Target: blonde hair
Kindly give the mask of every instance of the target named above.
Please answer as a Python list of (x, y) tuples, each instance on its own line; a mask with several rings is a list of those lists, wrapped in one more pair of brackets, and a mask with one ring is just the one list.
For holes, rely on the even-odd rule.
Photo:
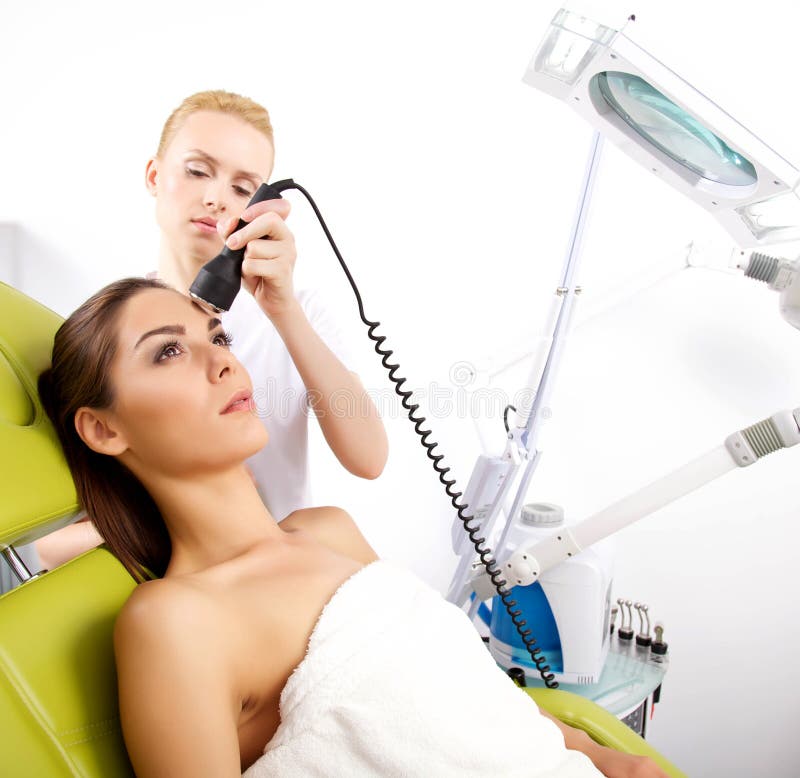
[(273, 130), (268, 112), (264, 107), (249, 98), (222, 90), (209, 90), (194, 94), (186, 98), (171, 114), (163, 127), (156, 155), (160, 159), (175, 135), (189, 116), (199, 111), (216, 111), (238, 117), (249, 124), (264, 135), (274, 145)]

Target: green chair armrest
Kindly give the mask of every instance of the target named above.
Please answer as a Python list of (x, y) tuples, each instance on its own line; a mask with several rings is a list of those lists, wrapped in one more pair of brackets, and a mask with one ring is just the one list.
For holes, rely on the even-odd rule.
[(525, 692), (543, 709), (567, 725), (583, 730), (597, 743), (626, 753), (651, 757), (671, 778), (686, 778), (686, 774), (666, 759), (648, 743), (612, 714), (595, 703), (579, 695), (566, 691), (541, 688), (524, 688)]

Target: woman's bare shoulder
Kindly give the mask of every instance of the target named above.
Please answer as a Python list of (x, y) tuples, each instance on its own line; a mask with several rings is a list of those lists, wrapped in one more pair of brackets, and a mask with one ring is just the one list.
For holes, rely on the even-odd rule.
[[(138, 585), (120, 612), (114, 625), (114, 647), (118, 686), (120, 717), (126, 745), (137, 775), (194, 775), (240, 775), (240, 748), (237, 728), (241, 707), (241, 696), (234, 683), (229, 653), (221, 636), (226, 628), (211, 629), (210, 613), (202, 593), (167, 578)], [(214, 738), (197, 738), (197, 732), (214, 732)], [(164, 733), (169, 733), (169, 749), (163, 749)]]
[(352, 517), (343, 509), (332, 506), (324, 506), (297, 510), (281, 521), (279, 526), (287, 532), (294, 532), (300, 530), (310, 535), (318, 542), (338, 553), (366, 564), (379, 558), (359, 529)]
[(119, 651), (121, 644), (133, 640), (158, 640), (163, 642), (184, 641), (187, 635), (191, 635), (207, 621), (204, 614), (211, 618), (214, 604), (199, 588), (189, 585), (183, 580), (163, 578), (145, 582), (136, 587), (117, 615), (114, 628), (115, 645)]

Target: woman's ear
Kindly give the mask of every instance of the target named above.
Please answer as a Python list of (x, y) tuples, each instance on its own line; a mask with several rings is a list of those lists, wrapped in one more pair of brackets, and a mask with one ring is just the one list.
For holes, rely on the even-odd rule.
[(111, 422), (106, 413), (86, 407), (80, 407), (75, 415), (74, 421), (76, 431), (85, 444), (95, 452), (112, 456), (117, 456), (123, 453), (129, 447), (124, 437)]
[(158, 167), (159, 163), (157, 157), (153, 157), (148, 160), (146, 168), (146, 186), (149, 193), (153, 196), (157, 196), (159, 171)]

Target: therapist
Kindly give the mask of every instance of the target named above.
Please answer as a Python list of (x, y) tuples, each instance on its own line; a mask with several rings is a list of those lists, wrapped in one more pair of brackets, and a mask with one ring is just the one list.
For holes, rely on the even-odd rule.
[[(294, 290), (293, 275), (296, 253), (293, 236), (285, 222), (291, 206), (285, 199), (272, 200), (245, 207), (260, 184), (270, 179), (274, 160), (273, 131), (267, 110), (246, 97), (219, 90), (197, 93), (184, 100), (165, 122), (156, 154), (146, 164), (146, 188), (155, 199), (156, 217), (161, 235), (157, 276), (185, 294), (202, 266), (222, 250), (224, 241), (231, 249), (246, 247), (242, 270), (243, 286), (230, 311), (221, 315), (224, 328), (232, 337), (232, 349), (252, 377), (255, 410), (269, 434), (270, 444), (247, 461), (263, 501), (279, 522), (295, 510), (312, 505), (308, 472), (308, 415), (313, 412), (331, 449), (344, 468), (358, 477), (373, 479), (382, 473), (388, 454), (388, 442), (381, 418), (352, 367), (351, 357), (335, 323), (316, 291)], [(36, 542), (44, 566), (50, 569), (103, 542), (89, 521), (83, 519)], [(233, 233), (240, 217), (248, 225)], [(176, 335), (174, 350), (186, 350)]]

